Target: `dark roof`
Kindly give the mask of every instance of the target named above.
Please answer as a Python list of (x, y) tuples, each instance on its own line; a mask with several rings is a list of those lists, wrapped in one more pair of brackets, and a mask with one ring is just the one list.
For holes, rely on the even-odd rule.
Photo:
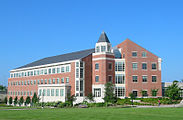
[(95, 49), (89, 49), (85, 50), (74, 52), (61, 55), (54, 56), (41, 59), (26, 65), (16, 68), (17, 69), (31, 67), (43, 65), (54, 63), (62, 62), (67, 61), (79, 59), (83, 58), (89, 55), (94, 52), (95, 52)]
[(110, 42), (105, 32), (102, 32), (97, 43), (102, 42), (106, 42), (110, 43)]

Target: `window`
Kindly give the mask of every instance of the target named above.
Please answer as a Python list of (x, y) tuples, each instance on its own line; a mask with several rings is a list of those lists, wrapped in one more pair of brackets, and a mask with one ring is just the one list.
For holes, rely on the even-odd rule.
[(60, 82), (59, 78), (57, 78), (57, 84), (61, 83)]
[(64, 73), (65, 72), (64, 67), (61, 67), (61, 72)]
[(45, 84), (47, 84), (47, 79), (45, 79)]
[(156, 70), (157, 69), (156, 64), (157, 63), (152, 63), (152, 70)]
[(43, 75), (43, 69), (42, 69), (40, 74)]
[(99, 64), (97, 62), (95, 65), (95, 70), (99, 70)]
[(60, 89), (60, 96), (64, 96), (64, 89)]
[(142, 53), (142, 57), (147, 57), (147, 54), (144, 50)]
[(24, 81), (24, 85), (26, 85), (26, 81)]
[(51, 74), (51, 68), (49, 68), (48, 71), (49, 74)]
[(106, 46), (101, 46), (101, 52), (105, 52), (106, 50)]
[(69, 83), (69, 78), (67, 76), (66, 81), (66, 83)]
[(77, 79), (76, 84), (76, 91), (79, 91), (79, 81)]
[(44, 72), (45, 76), (47, 73), (47, 69), (45, 69)]
[(51, 89), (51, 96), (54, 96), (54, 89)]
[(49, 79), (49, 84), (51, 84), (51, 79)]
[(56, 96), (59, 96), (59, 89), (56, 89)]
[(81, 80), (80, 83), (80, 91), (83, 91), (83, 80)]
[(138, 63), (132, 63), (132, 66), (133, 70), (137, 70), (138, 68)]
[(52, 84), (55, 84), (55, 80), (54, 78)]
[(34, 85), (36, 85), (36, 80), (34, 80)]
[(79, 62), (76, 62), (76, 67), (79, 67)]
[(46, 96), (46, 89), (43, 89), (43, 96)]
[(142, 76), (142, 82), (147, 82), (147, 76)]
[(147, 97), (148, 95), (147, 91), (146, 90), (142, 90), (142, 95), (143, 97)]
[(116, 87), (115, 90), (115, 95), (118, 97), (124, 97), (125, 95), (125, 88), (123, 87)]
[(40, 73), (39, 69), (38, 71), (37, 69), (37, 75), (41, 74)]
[(83, 72), (83, 68), (80, 68), (80, 78), (83, 78), (83, 74), (84, 76)]
[(99, 82), (99, 76), (95, 76), (95, 82)]
[(76, 68), (76, 78), (79, 78), (79, 68)]
[(43, 79), (41, 79), (41, 84), (43, 84)]
[(57, 73), (60, 73), (60, 68), (57, 68)]
[(70, 66), (66, 66), (66, 72), (70, 72)]
[(56, 70), (55, 72), (55, 68), (52, 68), (52, 74), (55, 74)]
[(137, 57), (137, 52), (132, 52), (132, 57)]
[(94, 97), (101, 97), (101, 88), (94, 88)]
[(152, 76), (152, 82), (156, 82), (157, 80), (157, 76)]
[(132, 81), (134, 82), (138, 82), (138, 76), (132, 76)]
[(37, 84), (40, 84), (40, 81), (38, 79)]
[(80, 63), (80, 67), (84, 67), (82, 66), (84, 65), (82, 61)]
[(111, 70), (112, 70), (112, 63), (109, 63), (108, 65), (108, 69)]
[(31, 85), (33, 85), (33, 80), (31, 80)]
[(39, 89), (39, 96), (43, 95), (42, 94), (42, 89)]
[(124, 71), (125, 69), (125, 63), (123, 62), (115, 62), (115, 71)]
[[(27, 85), (31, 84), (30, 83), (29, 79), (27, 82)], [(16, 84), (17, 86), (17, 81)]]
[(139, 96), (138, 95), (138, 91), (134, 91), (132, 92), (135, 97)]
[(112, 82), (112, 76), (110, 75), (107, 77), (109, 78), (109, 82)]
[(100, 52), (99, 47), (98, 45), (96, 48), (96, 52)]
[(47, 89), (47, 96), (50, 96), (50, 89)]
[(125, 82), (125, 78), (124, 74), (116, 74), (115, 77), (115, 83), (118, 84), (124, 84)]
[(145, 70), (147, 69), (147, 63), (142, 63), (142, 69)]
[(64, 83), (64, 78), (62, 78), (61, 81), (61, 83)]
[(37, 71), (35, 69), (34, 72), (34, 76), (37, 75)]

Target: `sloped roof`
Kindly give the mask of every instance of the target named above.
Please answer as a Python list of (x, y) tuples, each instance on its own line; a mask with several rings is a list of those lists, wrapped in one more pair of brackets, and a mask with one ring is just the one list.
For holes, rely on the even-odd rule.
[(110, 42), (105, 32), (102, 32), (97, 43), (102, 42), (106, 42), (110, 43)]
[(70, 53), (60, 55), (49, 57), (44, 58), (31, 63), (17, 68), (15, 69), (19, 69), (24, 68), (37, 66), (49, 64), (61, 62), (73, 60), (80, 59), (85, 57), (89, 55), (94, 52), (95, 52), (95, 49), (86, 49), (88, 50), (84, 50)]

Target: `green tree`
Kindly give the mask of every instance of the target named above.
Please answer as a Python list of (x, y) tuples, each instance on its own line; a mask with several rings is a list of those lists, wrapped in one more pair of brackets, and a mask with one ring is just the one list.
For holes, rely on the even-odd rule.
[(26, 102), (26, 105), (30, 104), (31, 100), (29, 96), (27, 96), (26, 99), (25, 104)]
[(156, 97), (158, 93), (158, 89), (151, 89), (151, 95), (154, 97)]
[(132, 93), (130, 93), (129, 96), (130, 96), (132, 105), (133, 105), (133, 100), (135, 99), (135, 95)]
[(110, 82), (109, 82), (105, 84), (105, 94), (104, 98), (103, 98), (106, 103), (106, 105), (109, 103), (115, 103), (117, 100), (117, 98), (114, 93), (114, 88), (115, 88), (113, 84)]
[(4, 102), (4, 103), (8, 104), (6, 103), (8, 102), (7, 97), (5, 97)]
[(169, 96), (170, 101), (173, 102), (171, 101), (180, 99), (180, 88), (178, 86), (178, 81), (173, 81), (173, 84), (167, 87), (166, 91), (165, 89), (165, 94), (168, 98)]
[(37, 96), (36, 92), (35, 92), (32, 98), (32, 101), (33, 105), (38, 102), (39, 102), (39, 98)]
[(77, 99), (76, 98), (73, 94), (72, 96), (68, 96), (67, 98), (67, 102), (71, 105), (69, 106), (73, 106), (73, 102)]
[(17, 102), (18, 104), (18, 100), (17, 95), (14, 100), (14, 104), (16, 107)]
[(10, 97), (9, 99), (9, 103), (11, 106), (13, 99), (12, 101), (12, 97)]
[(21, 106), (24, 102), (24, 100), (23, 96), (22, 96), (19, 101), (19, 103)]
[(87, 96), (87, 99), (91, 102), (95, 101), (94, 100), (94, 95), (91, 93), (90, 92)]

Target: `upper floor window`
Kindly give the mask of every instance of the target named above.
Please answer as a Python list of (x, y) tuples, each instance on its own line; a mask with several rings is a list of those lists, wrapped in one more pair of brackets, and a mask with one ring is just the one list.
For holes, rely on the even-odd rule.
[(112, 63), (109, 63), (108, 65), (108, 69), (111, 70), (112, 70)]
[(60, 68), (57, 68), (57, 73), (60, 73)]
[(132, 81), (134, 82), (138, 82), (138, 76), (132, 76)]
[(157, 67), (156, 63), (152, 63), (152, 70), (156, 70), (157, 68)]
[(98, 45), (96, 48), (96, 52), (100, 52), (100, 49)]
[(147, 54), (144, 50), (142, 53), (142, 57), (147, 57)]
[(152, 82), (156, 82), (157, 80), (157, 76), (152, 76)]
[(70, 72), (70, 66), (66, 66), (66, 72)]
[(115, 77), (115, 83), (118, 84), (124, 84), (125, 82), (125, 76), (122, 74), (116, 74)]
[(106, 50), (106, 46), (101, 46), (101, 52), (105, 52)]
[(61, 67), (61, 71), (62, 73), (65, 72), (64, 67)]
[(109, 78), (109, 82), (112, 82), (112, 76), (110, 75), (107, 77)]
[(115, 62), (115, 71), (124, 71), (125, 67), (125, 63), (123, 62)]
[(99, 64), (97, 62), (95, 65), (95, 70), (99, 70)]
[(51, 74), (51, 68), (47, 71), (50, 71), (47, 73)]
[(52, 73), (55, 74), (55, 68), (52, 68)]
[(147, 76), (142, 76), (142, 82), (147, 82)]
[(67, 76), (66, 81), (66, 83), (69, 83), (69, 78)]
[(99, 82), (99, 76), (95, 76), (95, 82)]
[(137, 52), (135, 51), (136, 52), (132, 52), (132, 57), (137, 57)]
[(137, 70), (138, 68), (138, 63), (132, 63), (132, 66), (133, 70)]
[(145, 70), (147, 69), (147, 63), (142, 63), (142, 69)]

